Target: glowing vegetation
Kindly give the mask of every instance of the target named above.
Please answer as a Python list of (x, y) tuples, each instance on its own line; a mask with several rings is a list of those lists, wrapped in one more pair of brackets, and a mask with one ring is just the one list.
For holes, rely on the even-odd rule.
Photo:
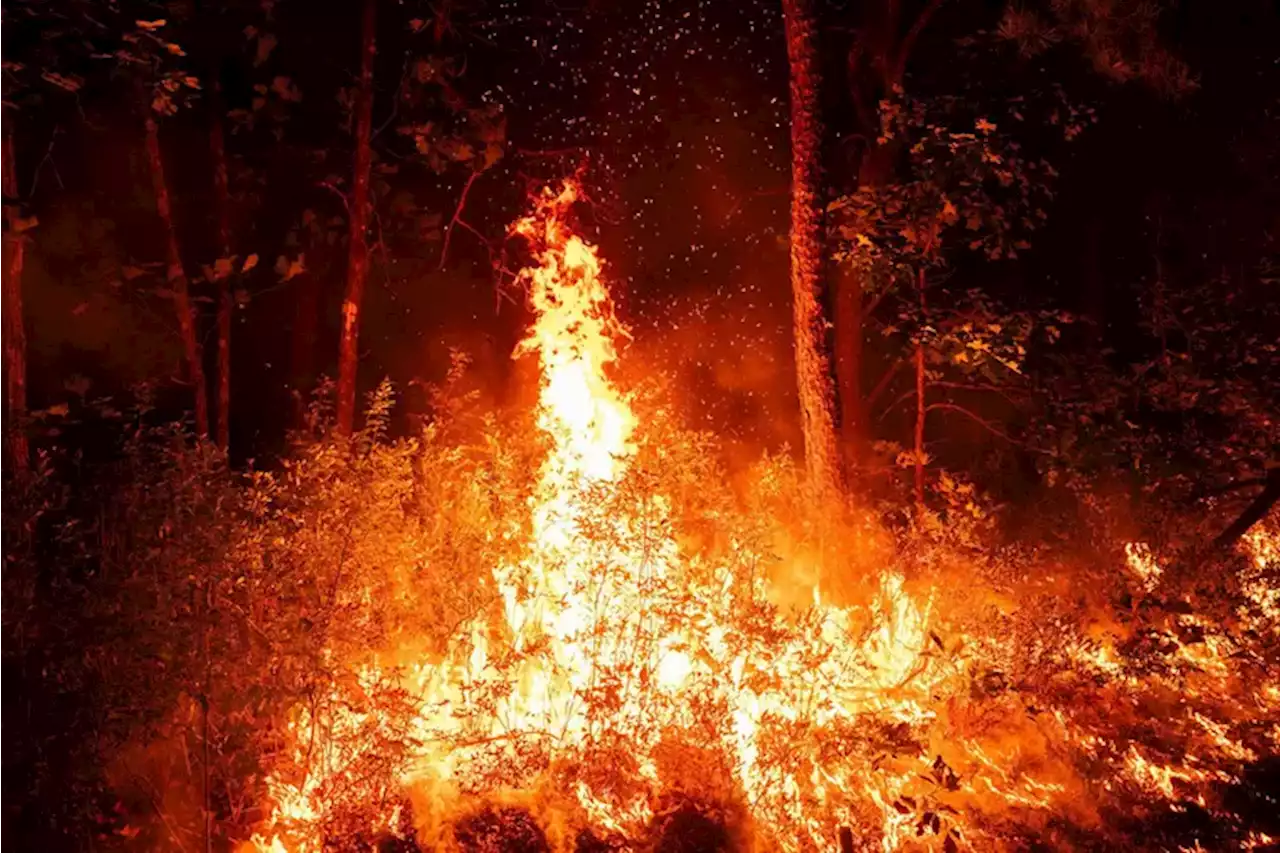
[[(738, 492), (722, 487), (712, 440), (674, 429), (658, 394), (641, 397), (618, 387), (610, 372), (626, 333), (613, 315), (601, 259), (569, 226), (576, 188), (568, 184), (513, 227), (533, 249), (534, 264), (522, 274), (536, 319), (518, 353), (541, 365), (536, 431), (517, 457), (492, 420), (482, 421), (480, 445), (442, 422), (397, 457), (426, 501), (408, 529), (349, 533), (341, 559), (362, 570), (331, 579), (333, 603), (346, 621), (367, 622), (358, 642), (342, 643), (353, 627), (335, 625), (317, 654), (328, 678), (288, 711), (284, 742), (265, 779), (269, 812), (252, 845), (272, 852), (316, 850), (382, 834), (415, 839), (422, 848), (475, 848), (476, 826), (522, 814), (541, 845), (569, 850), (593, 837), (633, 850), (652, 842), (681, 808), (719, 815), (745, 848), (835, 850), (843, 835), (860, 849), (1017, 849), (1021, 839), (1125, 838), (1140, 814), (1191, 808), (1226, 815), (1242, 770), (1280, 736), (1280, 682), (1263, 664), (1275, 641), (1275, 610), (1256, 578), (1277, 569), (1267, 531), (1251, 534), (1234, 613), (1182, 604), (1190, 588), (1173, 589), (1149, 546), (1126, 545), (1129, 574), (1111, 569), (1109, 585), (1086, 591), (1088, 573), (1037, 565), (1035, 556), (968, 547), (983, 535), (981, 499), (948, 477), (947, 511), (928, 514), (899, 547), (866, 513), (830, 505), (818, 516), (789, 461), (765, 459)], [(395, 479), (383, 470), (351, 498), (395, 507)], [(287, 547), (299, 556), (329, 528), (311, 521)], [(1141, 620), (1108, 604), (1125, 596), (1146, 596)], [(467, 541), (451, 553), (432, 538)]]

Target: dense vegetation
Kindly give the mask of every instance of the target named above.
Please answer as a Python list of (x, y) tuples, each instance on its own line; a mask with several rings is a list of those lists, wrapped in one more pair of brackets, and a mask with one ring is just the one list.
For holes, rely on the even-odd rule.
[[(626, 235), (643, 231), (642, 203), (624, 216), (619, 161), (674, 163), (673, 147), (569, 136), (572, 147), (542, 146), (551, 102), (520, 64), (586, 66), (546, 46), (621, 30), (622, 11), (362, 1), (338, 12), (291, 2), (207, 4), (16, 0), (4, 7), (4, 841), (23, 848), (228, 850), (300, 826), (334, 850), (464, 848), (800, 849), (815, 837), (851, 849), (1267, 849), (1280, 835), (1280, 460), (1280, 357), (1275, 202), (1280, 131), (1275, 66), (1260, 63), (1276, 13), (1249, 6), (1225, 37), (1217, 13), (1116, 0), (973, 9), (964, 3), (769, 4), (770, 58), (746, 78), (793, 108), (791, 238), (748, 242), (787, 229), (783, 210), (745, 212), (715, 250), (689, 238), (691, 257), (745, 254), (746, 264), (655, 285)], [(600, 386), (637, 420), (618, 479), (579, 484), (570, 551), (592, 562), (602, 647), (619, 640), (630, 617), (689, 635), (689, 686), (675, 699), (640, 653), (609, 657), (608, 685), (583, 692), (590, 735), (567, 750), (456, 739), (466, 785), (430, 787), (410, 771), (439, 744), (424, 732), (422, 675), (456, 669), (517, 610), (503, 576), (541, 554), (536, 537), (556, 435), (547, 425), (548, 365), (515, 344), (547, 309), (528, 290), (544, 246), (508, 224), (572, 172), (582, 190), (565, 227), (598, 243), (615, 301), (670, 287), (698, 293), (599, 332), (621, 351)], [(507, 638), (455, 702), (466, 725), (493, 715), (547, 647)], [(1133, 190), (1122, 215), (1100, 189), (1184, 131), (1200, 173)], [(761, 153), (707, 204), (665, 189), (679, 220), (720, 208), (727, 223), (771, 193), (750, 180), (789, 171)], [(740, 766), (742, 713), (726, 683), (758, 705), (750, 786)], [(423, 332), (397, 300), (432, 310), (430, 345), (408, 344)], [(722, 25), (708, 12), (680, 37), (709, 43)], [(1116, 222), (1122, 249), (1099, 261), (1100, 230)], [(495, 299), (500, 311), (477, 336), (475, 316)], [(295, 789), (309, 813), (280, 821)], [(1117, 131), (1129, 114), (1157, 129)], [(639, 554), (640, 581), (617, 567)]]

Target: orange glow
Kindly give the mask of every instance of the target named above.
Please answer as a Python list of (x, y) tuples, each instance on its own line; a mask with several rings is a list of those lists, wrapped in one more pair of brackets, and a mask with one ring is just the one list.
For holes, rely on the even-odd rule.
[[(849, 826), (875, 850), (941, 849), (943, 837), (987, 850), (980, 813), (1063, 813), (1087, 824), (1098, 819), (1095, 799), (1105, 789), (1079, 769), (1090, 762), (1162, 801), (1231, 776), (1205, 764), (1241, 762), (1254, 756), (1226, 715), (1188, 714), (1184, 726), (1199, 750), (1175, 765), (1098, 732), (1096, 705), (1120, 695), (1226, 695), (1242, 692), (1230, 663), (1232, 643), (1210, 620), (1183, 619), (1201, 638), (1169, 642), (1168, 667), (1151, 675), (1131, 673), (1117, 638), (1087, 639), (1084, 624), (1045, 634), (1063, 645), (1062, 659), (1041, 688), (1049, 693), (1071, 683), (1090, 701), (1065, 702), (1048, 714), (1004, 680), (1015, 668), (1011, 592), (981, 589), (964, 605), (968, 591), (909, 584), (903, 572), (884, 566), (865, 581), (865, 595), (843, 602), (816, 580), (798, 608), (779, 607), (762, 567), (787, 550), (791, 577), (824, 577), (819, 560), (772, 529), (754, 538), (732, 529), (718, 550), (685, 547), (671, 494), (643, 488), (644, 423), (612, 372), (627, 332), (615, 315), (598, 252), (569, 228), (577, 187), (567, 183), (512, 228), (533, 250), (534, 263), (521, 274), (535, 319), (516, 355), (537, 358), (541, 373), (535, 421), (546, 450), (529, 493), (529, 521), (512, 540), (520, 545), (490, 567), (493, 605), (459, 625), (443, 654), (412, 648), (373, 651), (351, 667), (322, 715), (300, 706), (288, 726), (286, 755), (267, 780), (272, 814), (252, 846), (273, 853), (321, 851), (335, 792), (370, 782), (361, 769), (391, 742), (409, 745), (389, 785), (370, 790), (363, 800), (378, 812), (373, 831), (398, 834), (408, 803), (421, 841), (447, 845), (452, 821), (488, 803), (516, 802), (537, 815), (555, 849), (572, 849), (576, 831), (587, 828), (641, 838), (673, 792), (730, 804), (746, 815), (759, 850), (838, 850), (838, 829)], [(1149, 547), (1129, 546), (1127, 566), (1147, 592), (1161, 584), (1162, 569)], [(833, 515), (823, 534), (837, 537), (842, 509), (804, 507), (798, 516)], [(388, 684), (404, 706), (393, 713), (374, 698)], [(1254, 693), (1279, 706), (1275, 684)], [(1250, 540), (1253, 553), (1273, 555), (1266, 542)]]

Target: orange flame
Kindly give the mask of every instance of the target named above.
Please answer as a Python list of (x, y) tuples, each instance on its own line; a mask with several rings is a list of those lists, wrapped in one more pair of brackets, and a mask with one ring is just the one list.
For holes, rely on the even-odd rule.
[[(925, 653), (931, 607), (918, 608), (894, 573), (885, 575), (878, 600), (865, 612), (825, 604), (816, 590), (812, 609), (794, 620), (767, 606), (761, 577), (742, 577), (735, 565), (709, 565), (680, 553), (671, 530), (668, 503), (659, 495), (631, 501), (622, 484), (635, 451), (636, 415), (608, 374), (626, 331), (614, 313), (596, 250), (568, 229), (565, 218), (578, 192), (570, 183), (557, 193), (546, 192), (536, 211), (513, 227), (531, 243), (538, 264), (522, 273), (536, 320), (516, 353), (536, 354), (542, 370), (536, 423), (551, 443), (532, 498), (531, 533), (523, 558), (493, 566), (502, 619), (475, 618), (442, 662), (422, 661), (396, 676), (370, 664), (360, 671), (359, 686), (397, 677), (408, 695), (421, 698), (408, 727), (416, 752), (397, 780), (404, 788), (430, 792), (437, 803), (461, 798), (464, 792), (536, 785), (533, 775), (571, 766), (586, 768), (566, 783), (589, 824), (626, 833), (641, 830), (654, 817), (654, 797), (687, 768), (662, 757), (671, 732), (689, 733), (701, 752), (715, 754), (753, 813), (790, 824), (777, 841), (781, 849), (834, 845), (838, 822), (849, 822), (854, 794), (882, 812), (885, 850), (893, 850), (910, 827), (893, 803), (915, 774), (906, 766), (867, 775), (856, 763), (832, 763), (810, 731), (838, 731), (872, 712), (897, 723), (919, 723), (933, 716), (925, 703), (955, 671), (943, 673)], [(316, 722), (303, 709), (290, 729), (302, 781), (279, 774), (267, 779), (274, 806), (269, 834), (253, 839), (259, 851), (318, 850), (327, 795), (369, 745), (313, 755)], [(637, 785), (622, 787), (587, 773), (593, 754), (622, 743)], [(349, 709), (327, 721), (325, 736), (335, 742), (356, 742), (360, 731), (381, 721)], [(745, 600), (762, 630), (741, 629)]]

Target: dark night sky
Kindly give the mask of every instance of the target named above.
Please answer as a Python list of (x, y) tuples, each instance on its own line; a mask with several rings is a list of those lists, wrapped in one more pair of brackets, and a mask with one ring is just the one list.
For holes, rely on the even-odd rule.
[[(504, 0), (489, 6), (471, 36), (466, 79), (474, 94), (506, 104), (511, 151), (499, 167), (477, 181), (467, 207), (467, 220), (495, 237), (522, 211), (524, 177), (556, 178), (586, 160), (592, 204), (584, 222), (601, 246), (623, 314), (637, 328), (630, 363), (678, 369), (710, 424), (750, 426), (751, 439), (771, 444), (788, 437), (791, 405), (785, 240), (788, 172), (786, 64), (779, 2), (755, 0), (655, 0), (577, 5)], [(1276, 233), (1280, 25), (1269, 2), (1186, 1), (1167, 17), (1170, 40), (1201, 78), (1202, 90), (1181, 104), (1169, 104), (1131, 88), (1091, 82), (1081, 94), (1099, 108), (1099, 123), (1065, 153), (1058, 199), (1032, 253), (1017, 264), (958, 266), (956, 274), (1081, 309), (1089, 287), (1121, 318), (1128, 309), (1127, 283), (1151, 273), (1152, 211), (1158, 208), (1186, 277), (1256, 262)], [(463, 345), (477, 354), (477, 369), (492, 383), (504, 374), (521, 315), (496, 301), (487, 252), (470, 234), (457, 233), (448, 271), (434, 272), (438, 243), (394, 257), (390, 276), (374, 270), (366, 315), (361, 382), (371, 385), (384, 374), (400, 383), (442, 375), (447, 345)], [(236, 358), (237, 399), (234, 441), (244, 453), (270, 453), (288, 407), (287, 334), (293, 293), (275, 286), (264, 262), (258, 295), (240, 317)], [(279, 73), (306, 62), (307, 74), (295, 71), (312, 117), (293, 126), (331, 131), (332, 91), (349, 83), (355, 62), (356, 4), (299, 4), (279, 3)], [(87, 371), (107, 341), (92, 310), (66, 316), (90, 297), (77, 294), (68, 265), (50, 257), (46, 265), (54, 284), (33, 295), (34, 403), (47, 405), (59, 396), (69, 350)], [(42, 229), (56, 225), (54, 209), (79, 205), (93, 180), (122, 196), (124, 182), (144, 175), (119, 168), (135, 140), (122, 133), (112, 146), (88, 131), (58, 150), (71, 189), (57, 193), (44, 176)], [(992, 22), (988, 3), (946, 3), (917, 50), (913, 81), (944, 89), (957, 57), (953, 40)], [(181, 220), (190, 234), (208, 230), (207, 168), (185, 153), (202, 145), (200, 126), (180, 118), (168, 132)], [(385, 30), (402, 25), (408, 8), (385, 4), (375, 126), (387, 119), (400, 60)], [(244, 248), (270, 258), (285, 219), (298, 213), (270, 208), (258, 214)], [(116, 228), (115, 263), (160, 249), (127, 223)], [(430, 195), (448, 217), (463, 180), (454, 172)], [(341, 281), (336, 270), (324, 283), (331, 320), (336, 317)], [(48, 137), (34, 133), (25, 156), (38, 159)], [(848, 11), (834, 4), (824, 14), (838, 28)], [(346, 151), (333, 150), (332, 169), (349, 169)], [(308, 188), (267, 187), (288, 198)], [(74, 234), (49, 242), (45, 246), (64, 247)], [(90, 165), (66, 167), (79, 154)], [(539, 153), (574, 149), (560, 158)]]

